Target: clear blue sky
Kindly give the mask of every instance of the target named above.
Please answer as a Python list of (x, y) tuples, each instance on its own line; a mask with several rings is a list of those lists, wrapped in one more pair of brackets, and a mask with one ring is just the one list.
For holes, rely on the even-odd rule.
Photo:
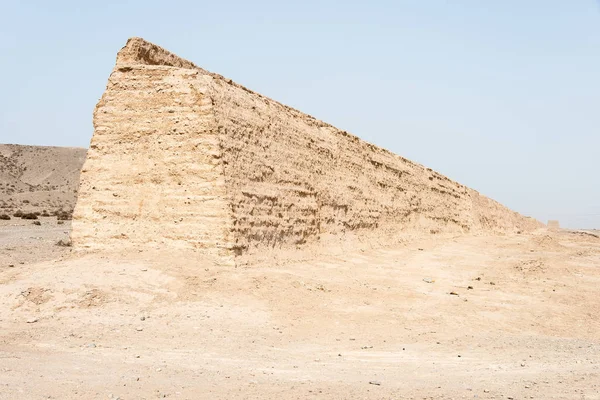
[(595, 0), (478, 0), (266, 1), (145, 1), (3, 1), (0, 16), (0, 40), (2, 88), (0, 95), (0, 143), (12, 143), (87, 147), (93, 131), (92, 112), (104, 89), (118, 51), (130, 36), (142, 36), (209, 70), (225, 75), (248, 87), (434, 169), (493, 198), (518, 211), (542, 220), (558, 218), (564, 227), (600, 227), (600, 7)]

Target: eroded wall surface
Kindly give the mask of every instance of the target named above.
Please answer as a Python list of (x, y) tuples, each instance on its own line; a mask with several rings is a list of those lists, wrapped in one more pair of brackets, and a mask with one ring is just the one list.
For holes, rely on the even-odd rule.
[(222, 80), (215, 80), (215, 86), (211, 93), (215, 100), (214, 108), (222, 145), (225, 179), (232, 206), (235, 243), (243, 250), (301, 244), (332, 236), (342, 237), (348, 234), (390, 242), (403, 232), (434, 234), (443, 232), (506, 231), (528, 230), (539, 226), (536, 221), (525, 218), (468, 188), (416, 163), (370, 144), (302, 113)]
[(192, 247), (202, 249), (211, 254), (229, 253), (229, 207), (225, 199), (225, 189), (220, 158), (219, 142), (214, 124), (211, 99), (204, 95), (212, 79), (196, 70), (156, 65), (118, 63), (109, 80), (107, 88), (94, 113), (95, 130), (81, 176), (81, 189), (74, 215), (72, 239), (75, 246), (97, 248), (133, 245)]
[(73, 226), (73, 239), (76, 245), (92, 247), (108, 243), (164, 245), (200, 248), (212, 254), (227, 256), (257, 253), (267, 249), (298, 248), (326, 240), (332, 243), (350, 236), (379, 244), (390, 243), (406, 232), (420, 234), (525, 231), (542, 226), (537, 221), (522, 216), (464, 186), (433, 171), (254, 92), (218, 75), (207, 72), (153, 44), (134, 38), (120, 52), (105, 93), (94, 112), (95, 133), (82, 174), (81, 189)]

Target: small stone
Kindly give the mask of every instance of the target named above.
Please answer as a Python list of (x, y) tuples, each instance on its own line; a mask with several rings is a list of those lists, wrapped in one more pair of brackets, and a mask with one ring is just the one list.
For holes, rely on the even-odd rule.
[(489, 390), (488, 389), (484, 389), (483, 392), (485, 393), (489, 393)]
[(91, 343), (86, 346), (89, 348), (96, 348), (96, 345), (93, 343)]
[(141, 271), (146, 272), (147, 270), (147, 268), (142, 268)]
[(522, 367), (525, 367), (526, 364), (523, 362), (521, 364)]
[(162, 368), (158, 368), (157, 367), (156, 372), (161, 372), (162, 370)]
[(36, 317), (32, 318), (31, 318), (26, 321), (28, 324), (29, 322), (29, 324), (38, 322), (38, 318), (34, 318)]
[(378, 381), (370, 381), (369, 384), (374, 385), (380, 386), (382, 384)]
[(141, 321), (145, 321), (146, 317), (145, 316), (141, 316), (140, 319)]
[(468, 286), (467, 289), (469, 290), (473, 290), (473, 286)]
[(141, 327), (137, 327), (136, 330), (139, 331), (143, 331), (143, 328)]
[(16, 266), (13, 264), (9, 264), (8, 266), (9, 268), (13, 268)]
[(457, 293), (453, 291), (448, 294), (458, 296), (458, 293)]

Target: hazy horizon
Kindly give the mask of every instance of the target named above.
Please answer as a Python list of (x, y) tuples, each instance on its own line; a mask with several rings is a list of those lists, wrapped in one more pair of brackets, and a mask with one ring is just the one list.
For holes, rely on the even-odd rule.
[(270, 1), (209, 3), (185, 1), (82, 4), (70, 1), (4, 5), (5, 20), (0, 29), (0, 48), (6, 60), (0, 67), (6, 83), (0, 99), (0, 143), (88, 147), (93, 132), (92, 112), (106, 85), (118, 51), (132, 35), (143, 37), (210, 71), (219, 73), (256, 91), (435, 170), (521, 213), (541, 220), (558, 219), (562, 226), (574, 228), (600, 228), (600, 181), (597, 177), (600, 115), (595, 109), (600, 102), (600, 11), (596, 1), (563, 2), (558, 0), (521, 2), (514, 0), (491, 4), (465, 0), (451, 3), (440, 1), (388, 1), (360, 2), (308, 1), (298, 5)]

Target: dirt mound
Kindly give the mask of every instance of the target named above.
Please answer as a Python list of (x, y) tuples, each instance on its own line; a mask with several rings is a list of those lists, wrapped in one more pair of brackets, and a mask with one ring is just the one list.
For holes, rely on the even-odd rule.
[(49, 214), (62, 209), (69, 213), (73, 210), (76, 200), (79, 186), (79, 176), (86, 154), (86, 149), (80, 148), (31, 146), (0, 144), (0, 215), (5, 214), (11, 216), (20, 209), (23, 213), (42, 213), (45, 209)]
[(541, 235), (536, 235), (532, 237), (532, 243), (539, 247), (546, 249), (561, 249), (565, 247), (559, 242), (556, 236), (547, 234), (539, 234)]

